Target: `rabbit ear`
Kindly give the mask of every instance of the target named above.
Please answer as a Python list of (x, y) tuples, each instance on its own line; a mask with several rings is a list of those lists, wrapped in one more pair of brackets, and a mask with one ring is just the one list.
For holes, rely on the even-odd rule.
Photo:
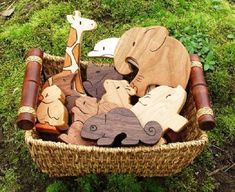
[(168, 30), (164, 27), (158, 26), (154, 27), (148, 28), (147, 29), (145, 32), (145, 36), (149, 36), (147, 37), (152, 39), (151, 40), (149, 44), (149, 50), (153, 52), (158, 50), (161, 47), (169, 33), (168, 34)]

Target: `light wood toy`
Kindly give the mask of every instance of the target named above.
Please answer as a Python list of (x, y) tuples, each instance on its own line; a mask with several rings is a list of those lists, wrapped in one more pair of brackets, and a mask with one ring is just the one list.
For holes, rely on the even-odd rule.
[(97, 141), (97, 145), (102, 146), (112, 146), (117, 136), (121, 134), (125, 134), (127, 136), (121, 140), (121, 145), (127, 146), (134, 145), (138, 145), (140, 142), (147, 145), (153, 145), (157, 143), (160, 139), (162, 135), (162, 129), (160, 125), (155, 121), (148, 122), (142, 129), (142, 127), (138, 119), (133, 112), (128, 109), (124, 108), (115, 108), (106, 113), (99, 114), (90, 118), (85, 122), (81, 132), (82, 139), (83, 138), (89, 139)]
[[(85, 31), (90, 31), (96, 29), (97, 25), (95, 21), (86, 18), (82, 18), (80, 13), (79, 11), (75, 11), (75, 15), (67, 15), (67, 19), (68, 21), (71, 25), (70, 31), (68, 39), (66, 51), (63, 69), (64, 70), (60, 73), (55, 75), (51, 80), (49, 78), (49, 83), (50, 81), (53, 85), (53, 79), (56, 77), (62, 77), (68, 75), (72, 73), (77, 73), (74, 83), (75, 83), (74, 87), (77, 92), (82, 95), (86, 94), (85, 93), (82, 84), (80, 68), (80, 55), (81, 49), (80, 51), (81, 46), (82, 36)], [(50, 82), (49, 85), (51, 85)]]
[(130, 29), (124, 33), (121, 37), (115, 50), (114, 59), (114, 63), (117, 71), (124, 75), (128, 74), (132, 72), (132, 65), (136, 66), (139, 69), (137, 74), (130, 84), (136, 91), (136, 95), (141, 97), (145, 95), (147, 91), (148, 85), (167, 85), (172, 87), (176, 87), (180, 84), (185, 89), (188, 82), (190, 73), (191, 67), (189, 55), (187, 51), (181, 42), (170, 36), (169, 38), (167, 28), (159, 26), (155, 26), (153, 27), (141, 28), (139, 27)]
[(133, 106), (129, 103), (131, 102), (130, 97), (134, 95), (135, 95), (135, 91), (129, 84), (126, 80), (105, 80), (104, 85), (106, 92), (103, 96), (100, 102), (110, 102), (116, 104), (120, 107), (130, 108)]
[(88, 53), (88, 57), (95, 57), (110, 58), (114, 58), (114, 53), (119, 40), (121, 39), (119, 38), (112, 37), (114, 38), (109, 38), (99, 41), (95, 46), (93, 50), (94, 51), (92, 51)]
[(58, 138), (62, 141), (66, 143), (74, 144), (79, 145), (92, 145), (96, 144), (92, 141), (88, 141), (81, 138), (80, 133), (82, 128), (85, 121), (92, 116), (102, 113), (108, 112), (110, 110), (118, 106), (116, 104), (110, 103), (104, 102), (106, 103), (97, 103), (97, 99), (91, 97), (85, 96), (79, 98), (75, 100), (75, 105), (72, 109), (73, 117), (73, 122), (69, 129), (67, 133), (61, 134)]
[(175, 89), (167, 86), (160, 86), (155, 88), (143, 97), (139, 99), (138, 103), (137, 103), (130, 109), (138, 118), (142, 126), (143, 126), (150, 121), (157, 121), (162, 127), (164, 132), (169, 128), (173, 130), (174, 132), (178, 132), (182, 130), (185, 125), (187, 124), (188, 120), (179, 114), (182, 108), (185, 103), (187, 94), (185, 90), (179, 85)]
[(37, 118), (40, 124), (36, 125), (37, 130), (41, 131), (48, 132), (45, 130), (51, 130), (52, 133), (54, 128), (55, 132), (59, 132), (55, 129), (64, 130), (68, 129), (68, 112), (65, 106), (64, 107), (65, 96), (61, 90), (55, 85), (49, 87), (45, 88), (41, 94), (41, 98), (42, 96), (41, 102), (38, 107), (36, 112)]

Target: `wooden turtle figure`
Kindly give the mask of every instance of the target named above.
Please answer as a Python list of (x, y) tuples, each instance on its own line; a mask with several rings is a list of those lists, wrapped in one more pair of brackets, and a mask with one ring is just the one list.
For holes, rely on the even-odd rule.
[(114, 142), (115, 138), (121, 134), (125, 134), (127, 136), (121, 141), (121, 145), (126, 146), (131, 146), (138, 145), (140, 142), (147, 145), (153, 145), (157, 143), (160, 139), (162, 135), (162, 129), (159, 123), (155, 121), (151, 121), (146, 124), (143, 129), (139, 121), (133, 112), (128, 109), (124, 108), (114, 108), (108, 112), (97, 115), (90, 118), (85, 122), (81, 132), (81, 137), (87, 139), (93, 140), (97, 140), (97, 146), (111, 146)]

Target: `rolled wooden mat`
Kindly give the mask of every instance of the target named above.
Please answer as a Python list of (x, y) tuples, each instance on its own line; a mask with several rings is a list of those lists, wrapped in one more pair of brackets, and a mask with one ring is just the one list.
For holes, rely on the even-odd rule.
[(16, 122), (17, 124), (21, 129), (28, 130), (33, 128), (35, 124), (36, 118), (36, 111), (37, 101), (40, 85), (41, 87), (41, 82), (40, 78), (42, 66), (43, 56), (43, 51), (37, 48), (33, 48), (28, 51), (26, 59), (26, 68), (25, 73), (22, 90), (21, 101), (20, 107), (18, 112), (18, 116)]
[(200, 60), (199, 56), (195, 54), (190, 54), (190, 59), (192, 63), (191, 74), (190, 73), (191, 88), (196, 107), (197, 111), (197, 118), (199, 126), (202, 130), (209, 130), (214, 128), (215, 126), (215, 121), (213, 111), (211, 107), (211, 103), (209, 97), (207, 85), (205, 80), (204, 77), (203, 67), (200, 61)]

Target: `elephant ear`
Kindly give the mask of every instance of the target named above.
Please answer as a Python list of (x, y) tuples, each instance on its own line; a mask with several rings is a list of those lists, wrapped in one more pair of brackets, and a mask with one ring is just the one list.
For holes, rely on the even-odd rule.
[(165, 27), (159, 26), (154, 26), (156, 27), (151, 27), (147, 28), (145, 32), (145, 36), (149, 36), (146, 38), (151, 39), (151, 40), (149, 44), (149, 50), (153, 52), (158, 50), (163, 44), (165, 41), (165, 40), (169, 33), (167, 29)]

